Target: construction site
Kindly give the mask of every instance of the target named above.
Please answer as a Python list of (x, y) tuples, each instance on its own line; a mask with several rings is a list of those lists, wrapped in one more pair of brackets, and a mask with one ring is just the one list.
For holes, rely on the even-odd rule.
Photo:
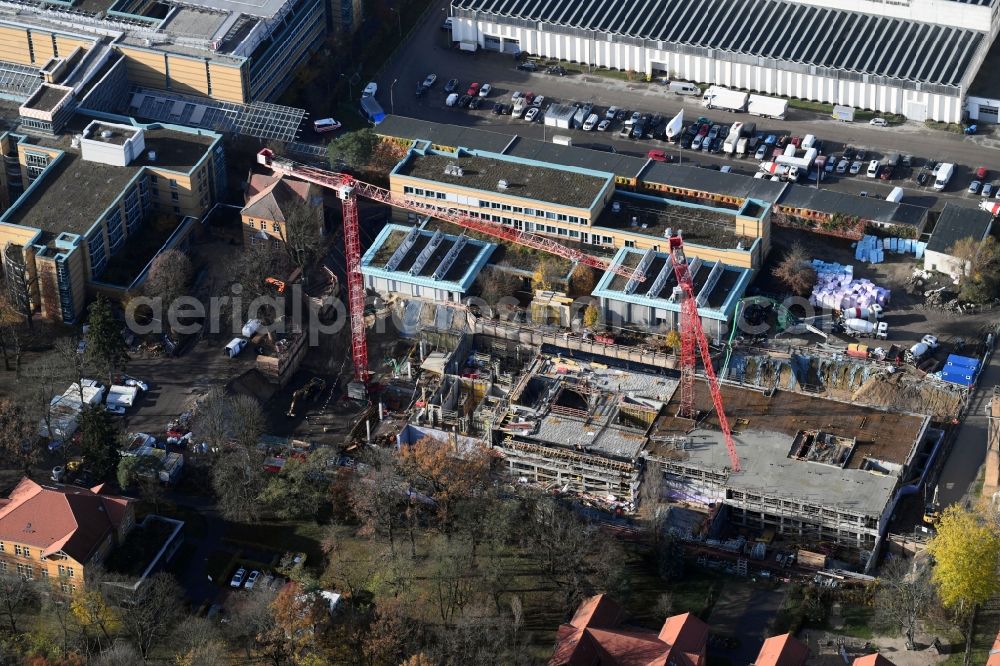
[(680, 381), (677, 371), (623, 364), (607, 358), (568, 358), (556, 350), (540, 349), (471, 333), (461, 336), (451, 350), (419, 342), (421, 361), (414, 357), (412, 379), (401, 377), (417, 399), (382, 419), (378, 429), (380, 443), (407, 444), (427, 435), (457, 445), (478, 440), (498, 452), (512, 481), (581, 500), (604, 509), (627, 513), (637, 510), (643, 483), (660, 474), (670, 504), (702, 516), (703, 531), (741, 536), (751, 541), (766, 535), (768, 542), (833, 556), (863, 571), (880, 547), (898, 500), (917, 491), (944, 435), (926, 415), (884, 410), (782, 390), (761, 391), (724, 382), (719, 385), (741, 469), (734, 471), (706, 380), (693, 382), (696, 419), (680, 417)]

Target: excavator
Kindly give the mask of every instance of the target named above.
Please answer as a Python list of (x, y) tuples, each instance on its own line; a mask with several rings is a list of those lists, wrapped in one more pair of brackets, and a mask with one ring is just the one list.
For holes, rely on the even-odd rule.
[(293, 392), (291, 403), (287, 415), (289, 417), (294, 417), (297, 404), (303, 400), (311, 400), (322, 393), (325, 389), (327, 384), (325, 380), (317, 377), (312, 377), (307, 384)]

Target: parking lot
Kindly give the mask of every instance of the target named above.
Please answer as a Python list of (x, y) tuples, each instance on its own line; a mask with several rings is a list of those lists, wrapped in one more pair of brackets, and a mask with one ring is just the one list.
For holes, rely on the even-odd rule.
[[(759, 171), (759, 163), (752, 155), (738, 160), (720, 153), (686, 150), (656, 139), (633, 140), (619, 135), (620, 121), (612, 122), (606, 131), (566, 130), (543, 126), (541, 112), (531, 121), (493, 113), (495, 103), (511, 103), (513, 92), (530, 92), (546, 97), (542, 109), (553, 103), (592, 103), (601, 119), (610, 106), (669, 119), (683, 108), (687, 124), (704, 115), (713, 125), (728, 126), (737, 121), (756, 122), (758, 134), (791, 137), (812, 134), (823, 142), (823, 153), (842, 155), (846, 145), (866, 152), (866, 160), (879, 159), (892, 152), (913, 156), (912, 168), (902, 169), (889, 181), (866, 177), (864, 168), (857, 175), (826, 173), (819, 187), (883, 198), (896, 186), (904, 188), (903, 202), (939, 208), (948, 200), (975, 207), (983, 198), (966, 192), (974, 170), (981, 165), (989, 170), (996, 155), (992, 136), (969, 137), (928, 129), (916, 122), (888, 128), (870, 126), (866, 123), (843, 123), (812, 112), (790, 109), (785, 120), (773, 120), (703, 108), (699, 99), (670, 93), (662, 83), (631, 82), (595, 73), (568, 72), (565, 76), (546, 73), (546, 62), (534, 72), (519, 70), (512, 55), (487, 52), (467, 53), (450, 47), (449, 34), (441, 29), (446, 6), (443, 2), (438, 13), (433, 11), (379, 79), (379, 98), (387, 112), (444, 123), (473, 126), (550, 141), (554, 134), (570, 134), (575, 144), (603, 144), (625, 154), (645, 157), (650, 149), (659, 149), (679, 162), (718, 167), (729, 165), (734, 172), (751, 175)], [(934, 159), (956, 163), (955, 173), (944, 192), (934, 191), (932, 180), (922, 186), (915, 179), (931, 155)], [(478, 109), (447, 106), (444, 85), (451, 79), (457, 79), (455, 92), (461, 97), (473, 83), (490, 84), (490, 94), (480, 100)], [(419, 97), (414, 93), (417, 84), (432, 72), (438, 77), (435, 85)]]

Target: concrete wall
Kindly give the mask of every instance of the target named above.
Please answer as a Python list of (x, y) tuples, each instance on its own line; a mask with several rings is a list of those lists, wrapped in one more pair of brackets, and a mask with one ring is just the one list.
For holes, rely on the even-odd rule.
[(384, 296), (395, 295), (407, 298), (418, 298), (436, 302), (450, 301), (460, 304), (462, 297), (462, 291), (436, 288), (399, 280), (389, 280), (380, 276), (364, 275), (366, 289), (371, 289)]
[(924, 270), (931, 270), (946, 274), (953, 278), (957, 278), (964, 274), (968, 263), (948, 254), (930, 250), (926, 250), (924, 254)]

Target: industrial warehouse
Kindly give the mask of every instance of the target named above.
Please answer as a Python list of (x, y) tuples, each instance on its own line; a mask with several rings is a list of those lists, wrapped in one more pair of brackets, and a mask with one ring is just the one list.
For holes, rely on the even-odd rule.
[(903, 115), (912, 120), (961, 121), (972, 83), (997, 32), (997, 1), (914, 0), (903, 4), (860, 0), (844, 3), (789, 0), (727, 0), (723, 2), (660, 0), (655, 5), (596, 0), (590, 2), (519, 0), (511, 3), (494, 0), (454, 0), (454, 40), (480, 48), (533, 55), (673, 79), (710, 84)]

